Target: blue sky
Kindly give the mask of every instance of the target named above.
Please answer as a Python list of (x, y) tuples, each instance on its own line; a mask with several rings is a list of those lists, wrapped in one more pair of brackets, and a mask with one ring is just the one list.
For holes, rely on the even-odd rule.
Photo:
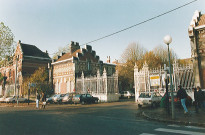
[[(15, 36), (16, 41), (21, 40), (23, 43), (34, 44), (43, 51), (49, 50), (48, 51), (50, 55), (57, 51), (59, 47), (63, 47), (67, 45), (72, 41), (78, 42), (83, 44), (109, 34), (130, 26), (182, 5), (193, 0), (111, 0), (0, 0), (0, 22), (3, 22), (11, 29)], [(169, 47), (175, 51), (179, 58), (189, 58), (191, 54), (190, 44), (188, 34), (188, 27), (189, 25), (195, 10), (200, 10), (204, 15), (205, 11), (205, 0), (198, 0), (198, 1), (171, 13), (156, 19), (133, 28), (113, 36), (90, 44), (99, 56), (101, 60), (106, 61), (107, 56), (111, 56), (111, 62), (115, 59), (119, 59), (121, 55), (128, 45), (133, 42), (138, 42), (145, 48), (151, 50), (159, 45), (164, 45), (163, 41), (163, 37), (169, 33), (172, 37), (172, 42)]]

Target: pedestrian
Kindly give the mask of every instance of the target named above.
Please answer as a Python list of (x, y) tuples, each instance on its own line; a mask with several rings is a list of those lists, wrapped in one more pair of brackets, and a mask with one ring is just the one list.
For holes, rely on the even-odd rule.
[(192, 89), (194, 93), (194, 102), (193, 103), (195, 107), (195, 112), (198, 113), (199, 106), (198, 105), (199, 102), (197, 101), (199, 101), (197, 89), (196, 88), (192, 88)]
[(46, 94), (44, 93), (42, 93), (42, 109), (45, 109), (46, 103)]
[(40, 95), (37, 91), (36, 102), (36, 109), (39, 109), (39, 103), (40, 99)]
[(201, 109), (203, 105), (204, 95), (204, 94), (199, 86), (197, 86), (197, 92), (198, 104), (198, 108), (200, 108)]
[(183, 107), (185, 112), (183, 113), (188, 114), (188, 110), (185, 103), (186, 101), (186, 99), (188, 95), (185, 90), (180, 86), (182, 85), (179, 85), (178, 88), (177, 97), (180, 99), (182, 107)]

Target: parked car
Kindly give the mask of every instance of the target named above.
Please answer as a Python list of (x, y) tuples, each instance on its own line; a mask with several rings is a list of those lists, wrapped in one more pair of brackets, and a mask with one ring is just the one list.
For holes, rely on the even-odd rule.
[(98, 103), (98, 100), (100, 100), (96, 97), (91, 96), (93, 95), (87, 94), (78, 94), (74, 96), (72, 100), (74, 104), (79, 103), (83, 104), (92, 103)]
[(146, 106), (149, 105), (153, 107), (157, 107), (158, 104), (159, 106), (162, 97), (159, 93), (155, 92), (143, 92), (145, 93), (140, 93), (140, 95), (138, 99), (137, 98), (138, 107)]
[(121, 98), (130, 98), (135, 96), (135, 94), (133, 92), (129, 91), (122, 91), (121, 94)]
[(7, 99), (3, 96), (0, 97), (0, 101), (1, 103), (5, 102), (5, 99)]
[(75, 93), (69, 93), (65, 94), (66, 95), (62, 98), (62, 102), (65, 103), (72, 103), (72, 98), (77, 94)]
[(53, 98), (58, 94), (55, 94), (51, 96), (46, 98), (46, 103), (53, 103)]
[(56, 103), (62, 103), (62, 100), (65, 95), (66, 94), (56, 94), (53, 98), (53, 102)]
[[(179, 98), (177, 98), (177, 92), (173, 92), (174, 100), (174, 102), (175, 106), (180, 107), (181, 106), (181, 102)], [(167, 98), (166, 91), (165, 93), (161, 100), (160, 106), (162, 107), (166, 107), (166, 96)], [(192, 104), (192, 98), (189, 96), (188, 96), (186, 101), (186, 105), (189, 106), (193, 105)], [(169, 97), (169, 104), (171, 104), (171, 92), (168, 93)]]
[[(17, 102), (17, 96), (11, 96), (6, 98), (5, 97), (5, 101), (6, 103), (10, 103), (13, 102), (11, 103)], [(27, 98), (22, 97), (18, 97), (18, 102), (27, 102), (28, 101)]]
[(15, 103), (16, 99), (15, 100), (15, 96), (11, 97), (4, 98), (6, 99), (4, 101), (7, 103), (12, 103), (10, 102)]

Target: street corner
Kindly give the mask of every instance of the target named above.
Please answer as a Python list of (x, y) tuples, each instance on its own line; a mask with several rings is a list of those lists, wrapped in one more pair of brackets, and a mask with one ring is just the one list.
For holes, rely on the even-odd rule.
[(161, 122), (165, 123), (176, 124), (185, 125), (196, 126), (205, 127), (205, 113), (204, 109), (199, 112), (201, 113), (197, 113), (195, 112), (193, 107), (189, 108), (189, 114), (184, 114), (184, 111), (181, 109), (179, 109), (175, 110), (175, 119), (172, 119), (172, 115), (170, 111), (169, 115), (166, 110), (164, 108), (150, 109), (146, 109), (141, 111), (141, 115), (137, 115), (140, 116), (141, 116), (148, 120)]

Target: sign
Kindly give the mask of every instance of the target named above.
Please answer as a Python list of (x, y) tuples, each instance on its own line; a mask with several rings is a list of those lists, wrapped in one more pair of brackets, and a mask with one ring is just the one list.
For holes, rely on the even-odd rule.
[(160, 84), (160, 76), (158, 75), (151, 75), (150, 78), (150, 85), (153, 86), (159, 86)]

